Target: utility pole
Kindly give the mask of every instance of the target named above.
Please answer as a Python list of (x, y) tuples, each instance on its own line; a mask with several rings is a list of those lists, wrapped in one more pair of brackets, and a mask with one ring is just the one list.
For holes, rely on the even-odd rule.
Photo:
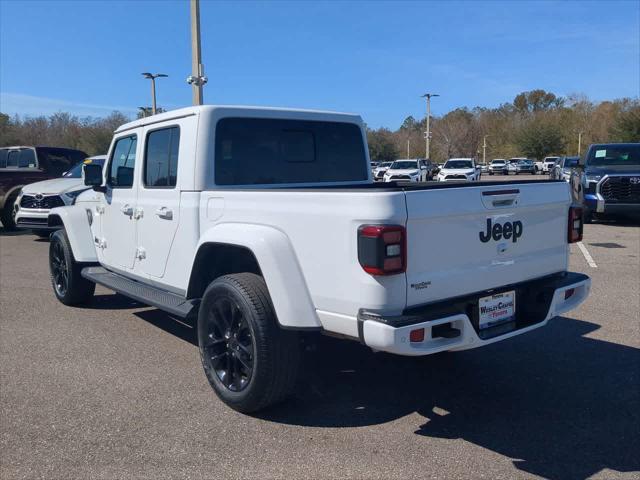
[(156, 99), (155, 78), (161, 78), (169, 76), (161, 73), (155, 74), (145, 72), (141, 74), (146, 78), (151, 80), (151, 84), (152, 106), (152, 115), (155, 115), (157, 110), (156, 105)]
[(486, 142), (486, 138), (490, 135), (484, 135), (483, 138), (483, 164), (486, 164), (486, 149), (487, 145)]
[(192, 74), (187, 79), (187, 83), (192, 84), (193, 96), (193, 105), (203, 105), (203, 87), (207, 82), (207, 78), (204, 74), (204, 67), (201, 62), (200, 22), (200, 15), (199, 0), (190, 0), (191, 24), (192, 63)]
[(425, 144), (425, 158), (429, 160), (430, 154), (430, 135), (431, 137), (430, 130), (430, 102), (431, 98), (439, 96), (439, 94), (426, 93), (420, 97), (426, 98), (427, 114), (426, 121)]
[(407, 141), (407, 157), (405, 158), (409, 159), (410, 157), (410, 138), (408, 138)]
[(581, 143), (582, 131), (581, 131), (579, 132), (578, 133), (578, 156), (582, 155), (581, 154)]

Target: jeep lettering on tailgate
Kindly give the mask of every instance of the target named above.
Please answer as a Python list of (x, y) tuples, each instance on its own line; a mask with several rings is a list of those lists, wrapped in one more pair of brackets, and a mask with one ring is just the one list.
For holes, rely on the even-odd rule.
[(522, 236), (523, 230), (523, 225), (521, 221), (505, 222), (504, 224), (496, 223), (492, 226), (492, 218), (487, 218), (486, 232), (479, 232), (479, 237), (481, 242), (486, 243), (492, 239), (497, 241), (503, 238), (507, 240), (511, 238), (514, 243)]

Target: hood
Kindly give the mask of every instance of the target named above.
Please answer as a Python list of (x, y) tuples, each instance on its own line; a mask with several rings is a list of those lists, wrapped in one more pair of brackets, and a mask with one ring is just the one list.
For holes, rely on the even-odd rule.
[(406, 169), (392, 169), (390, 168), (386, 170), (387, 175), (388, 174), (402, 174), (406, 175), (411, 174), (415, 174), (419, 171), (417, 167), (416, 168)]
[(447, 169), (443, 168), (440, 172), (442, 174), (471, 174), (475, 172), (475, 169), (471, 168), (457, 169)]
[(585, 169), (585, 174), (590, 175), (622, 174), (640, 175), (640, 165), (604, 165), (600, 166), (587, 166)]
[(76, 178), (57, 178), (55, 179), (47, 180), (30, 184), (23, 187), (23, 192), (29, 194), (60, 194), (71, 191), (80, 190), (84, 188), (89, 188), (84, 185), (84, 180)]

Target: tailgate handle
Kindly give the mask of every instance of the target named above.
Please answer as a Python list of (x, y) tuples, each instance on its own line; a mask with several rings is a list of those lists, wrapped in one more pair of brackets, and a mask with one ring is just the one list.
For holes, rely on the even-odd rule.
[(517, 199), (520, 193), (519, 189), (510, 189), (506, 190), (490, 190), (482, 192), (482, 199), (483, 203), (486, 208), (496, 208), (513, 206), (517, 204)]
[(492, 205), (495, 207), (504, 207), (509, 206), (513, 204), (515, 199), (513, 198), (509, 198), (511, 199), (499, 199), (493, 200)]

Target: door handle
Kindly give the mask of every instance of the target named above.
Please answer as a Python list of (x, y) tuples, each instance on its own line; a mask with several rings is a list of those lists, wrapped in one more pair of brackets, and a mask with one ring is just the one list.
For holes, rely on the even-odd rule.
[(155, 214), (160, 218), (171, 220), (173, 218), (173, 214), (172, 210), (171, 210), (166, 207), (161, 207), (156, 210)]
[(128, 216), (132, 216), (133, 214), (133, 207), (128, 204), (123, 205), (121, 208), (122, 213)]

